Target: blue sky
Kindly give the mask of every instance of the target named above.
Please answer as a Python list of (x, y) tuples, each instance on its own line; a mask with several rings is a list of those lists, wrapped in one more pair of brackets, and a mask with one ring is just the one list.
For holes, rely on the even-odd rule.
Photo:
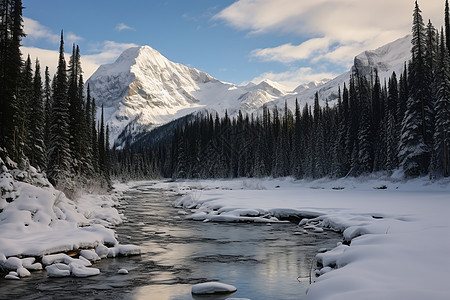
[[(59, 30), (64, 29), (67, 53), (71, 51), (72, 42), (80, 46), (87, 77), (100, 64), (113, 62), (123, 50), (134, 45), (149, 45), (171, 60), (202, 70), (223, 81), (238, 83), (268, 79), (280, 82), (292, 88), (299, 84), (336, 75), (348, 69), (354, 56), (366, 49), (374, 49), (409, 33), (413, 6), (413, 0), (381, 0), (377, 1), (345, 0), (190, 0), (143, 1), (91, 0), (68, 1), (64, 0), (23, 0), (26, 32), (29, 36), (23, 40), (23, 52), (39, 57), (43, 65), (49, 64), (52, 69), (56, 63), (55, 52), (58, 48)], [(444, 0), (428, 1), (422, 0), (420, 4), (426, 19), (431, 18), (437, 27), (442, 24)]]

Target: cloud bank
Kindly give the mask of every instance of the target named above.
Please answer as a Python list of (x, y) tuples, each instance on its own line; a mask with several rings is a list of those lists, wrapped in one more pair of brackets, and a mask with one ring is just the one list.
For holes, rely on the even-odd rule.
[[(43, 72), (48, 65), (51, 77), (56, 71), (59, 52), (57, 51), (60, 40), (60, 35), (53, 32), (47, 27), (32, 19), (24, 17), (24, 30), (27, 35), (23, 41), (24, 46), (20, 47), (24, 58), (29, 55), (33, 62), (38, 58)], [(98, 43), (89, 45), (87, 49), (81, 49), (81, 59), (84, 79), (87, 80), (97, 69), (100, 65), (113, 62), (125, 49), (138, 46), (133, 43), (119, 43), (112, 41), (104, 41)], [(65, 56), (68, 62), (72, 49), (71, 45), (84, 39), (71, 32), (66, 32), (64, 38), (66, 51)], [(39, 41), (44, 41), (50, 45), (54, 45), (54, 50), (49, 50), (30, 46)]]
[[(330, 64), (336, 67), (347, 68), (351, 65), (354, 57), (365, 50), (375, 49), (410, 33), (414, 1), (400, 0), (396, 1), (388, 0), (366, 1), (356, 0), (318, 0), (310, 1), (288, 0), (238, 0), (214, 16), (212, 20), (220, 20), (235, 29), (245, 31), (250, 35), (276, 34), (298, 36), (299, 44), (288, 43), (272, 47), (255, 49), (250, 53), (251, 57), (264, 61), (279, 62), (285, 64), (290, 64), (294, 62), (301, 62), (308, 66), (316, 64)], [(425, 20), (431, 19), (437, 28), (441, 27), (444, 10), (444, 1), (429, 1), (421, 0), (419, 4)]]

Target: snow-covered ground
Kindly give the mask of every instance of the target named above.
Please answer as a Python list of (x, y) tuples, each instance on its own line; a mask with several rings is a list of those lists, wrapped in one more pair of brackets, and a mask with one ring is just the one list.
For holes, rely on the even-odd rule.
[(290, 215), (305, 216), (292, 238), (297, 234), (307, 234), (312, 231), (320, 233), (323, 227), (341, 231), (346, 242), (327, 252), (318, 254), (316, 259), (324, 265), (316, 270), (316, 274), (321, 274), (309, 288), (307, 299), (448, 299), (450, 292), (449, 278), (450, 266), (450, 184), (448, 180), (434, 181), (424, 178), (406, 181), (393, 178), (381, 179), (374, 175), (368, 178), (335, 180), (297, 181), (291, 178), (279, 179), (246, 179), (222, 181), (159, 182), (156, 187), (187, 193), (173, 204), (189, 212), (188, 218), (205, 221), (240, 221), (275, 222), (280, 218)]
[[(365, 178), (332, 180), (298, 181), (291, 178), (277, 179), (253, 179), (182, 181), (173, 182), (165, 181), (152, 182), (153, 187), (178, 192), (184, 195), (173, 204), (180, 207), (179, 215), (206, 222), (217, 221), (237, 221), (278, 222), (289, 216), (304, 217), (297, 230), (291, 232), (294, 240), (298, 234), (326, 234), (326, 228), (341, 231), (346, 242), (327, 252), (317, 254), (317, 261), (323, 265), (315, 271), (320, 275), (309, 288), (306, 299), (448, 299), (450, 288), (448, 284), (450, 265), (450, 217), (450, 180), (432, 181), (422, 178), (406, 181), (397, 178), (372, 175)], [(90, 266), (97, 260), (104, 257), (139, 253), (139, 248), (131, 245), (120, 245), (117, 241), (112, 227), (120, 223), (123, 217), (115, 208), (119, 203), (116, 197), (101, 195), (80, 195), (74, 202), (52, 187), (33, 168), (27, 173), (5, 169), (4, 164), (0, 173), (0, 268), (10, 271), (5, 278), (14, 279), (30, 275), (30, 271), (46, 268), (49, 276), (89, 276), (97, 274), (101, 271)], [(73, 258), (61, 253), (85, 247), (78, 258)], [(116, 191), (120, 193), (136, 183), (116, 184)]]
[[(11, 271), (5, 278), (16, 279), (30, 275), (30, 270), (39, 270), (46, 266), (49, 276), (88, 276), (98, 274), (99, 270), (94, 268), (88, 268), (93, 262), (101, 258), (122, 255), (140, 254), (139, 247), (131, 245), (119, 245), (112, 227), (122, 223), (123, 216), (114, 208), (120, 204), (116, 195), (104, 195), (80, 194), (73, 200), (68, 199), (65, 194), (57, 190), (32, 167), (27, 172), (16, 170), (9, 170), (0, 159), (0, 271)], [(80, 254), (80, 258), (72, 258), (63, 253), (86, 248)], [(50, 254), (57, 254), (56, 258)]]

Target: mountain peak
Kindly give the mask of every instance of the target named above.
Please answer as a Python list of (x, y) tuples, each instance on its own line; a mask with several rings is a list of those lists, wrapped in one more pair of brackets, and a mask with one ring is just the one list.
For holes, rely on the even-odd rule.
[[(294, 106), (297, 98), (301, 104), (312, 103), (316, 91), (321, 100), (328, 99), (331, 103), (338, 98), (338, 87), (349, 80), (352, 69), (330, 81), (324, 80), (301, 85), (292, 91), (271, 80), (249, 83), (245, 86), (222, 82), (203, 72), (169, 60), (156, 50), (149, 46), (140, 46), (125, 50), (114, 63), (101, 66), (88, 80), (91, 88), (91, 94), (96, 100), (99, 106), (104, 105), (104, 117), (110, 128), (110, 140), (119, 145), (129, 138), (133, 139), (138, 133), (147, 131), (181, 117), (201, 111), (216, 112), (223, 115), (226, 110), (231, 117), (241, 111), (245, 113), (260, 113), (264, 105), (278, 109), (286, 103), (291, 110)], [(374, 68), (378, 68), (381, 81), (393, 72), (399, 73), (410, 56), (410, 37), (407, 36), (377, 49), (363, 52), (355, 58), (355, 66), (361, 74), (370, 74)]]

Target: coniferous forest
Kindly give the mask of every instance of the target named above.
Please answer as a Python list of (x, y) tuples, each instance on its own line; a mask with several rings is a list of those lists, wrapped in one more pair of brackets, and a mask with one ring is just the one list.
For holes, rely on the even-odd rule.
[(264, 107), (262, 115), (243, 115), (240, 111), (235, 118), (202, 112), (177, 127), (162, 143), (134, 143), (120, 150), (109, 151), (108, 130), (102, 117), (98, 122), (95, 99), (91, 99), (89, 85), (85, 90), (79, 48), (74, 44), (68, 65), (64, 56), (64, 44), (62, 31), (57, 72), (51, 79), (47, 67), (42, 77), (39, 60), (32, 62), (29, 57), (24, 60), (20, 51), (21, 41), (24, 36), (22, 14), (23, 6), (20, 0), (1, 1), (0, 58), (0, 153), (3, 162), (8, 157), (17, 163), (20, 170), (32, 166), (45, 173), (53, 184), (64, 184), (70, 181), (86, 182), (92, 178), (109, 185), (110, 175), (121, 178), (152, 178), (157, 177), (188, 178), (206, 178), (280, 176), (294, 176), (298, 178), (307, 178), (355, 176), (380, 171), (392, 172), (401, 168), (407, 177), (427, 175), (434, 177), (448, 177), (450, 169), (450, 28), (448, 0), (445, 4), (445, 28), (436, 29), (430, 21), (425, 25), (417, 1), (413, 13), (411, 60), (407, 62), (401, 75), (393, 73), (389, 80), (381, 82), (376, 69), (369, 76), (363, 75), (355, 67), (349, 82), (339, 88), (337, 105), (331, 106), (317, 94), (313, 106), (297, 104), (292, 112), (287, 106), (271, 109)]
[(47, 66), (42, 76), (39, 60), (32, 62), (29, 56), (24, 60), (20, 51), (21, 41), (24, 36), (22, 14), (23, 8), (21, 0), (6, 0), (1, 2), (0, 12), (1, 16), (0, 41), (1, 46), (0, 61), (0, 158), (11, 167), (26, 170), (31, 166), (46, 174), (51, 183), (63, 186), (84, 183), (94, 180), (104, 186), (108, 186), (110, 181), (108, 168), (109, 160), (109, 150), (103, 118), (99, 124), (96, 118), (96, 108), (95, 99), (91, 99), (89, 87), (85, 96), (85, 91), (80, 58), (80, 48), (74, 44), (68, 66), (64, 56), (64, 43), (62, 30), (60, 44), (58, 65), (56, 74), (51, 79)]
[[(436, 29), (430, 21), (425, 25), (417, 1), (413, 13), (411, 60), (407, 62), (401, 74), (394, 74), (382, 83), (375, 69), (369, 76), (363, 76), (355, 67), (349, 83), (339, 89), (337, 105), (330, 107), (326, 99), (322, 99), (316, 94), (314, 105), (300, 107), (297, 101), (294, 111), (289, 110), (286, 103), (284, 108), (269, 109), (264, 107), (262, 115), (243, 115), (240, 111), (236, 118), (230, 118), (227, 113), (222, 117), (216, 114), (200, 113), (176, 129), (173, 137), (164, 143), (136, 143), (122, 150), (113, 152), (112, 174), (126, 178), (155, 177), (159, 176), (177, 178), (213, 178), (279, 176), (294, 176), (298, 178), (307, 178), (355, 176), (380, 171), (392, 172), (402, 169), (406, 177), (429, 175), (434, 178), (447, 177), (450, 171), (450, 30), (448, 0), (445, 2), (445, 28)], [(318, 104), (325, 102), (325, 106)]]

